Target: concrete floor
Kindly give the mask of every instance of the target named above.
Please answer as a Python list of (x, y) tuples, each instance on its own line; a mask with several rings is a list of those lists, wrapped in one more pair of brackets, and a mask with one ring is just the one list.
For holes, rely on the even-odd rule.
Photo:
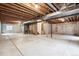
[(18, 34), (14, 33), (16, 34), (2, 34), (0, 38), (0, 56), (79, 56), (79, 37), (76, 36), (62, 35), (53, 34), (52, 39), (49, 34), (48, 36), (46, 35), (33, 35), (25, 34), (27, 35), (22, 34)]

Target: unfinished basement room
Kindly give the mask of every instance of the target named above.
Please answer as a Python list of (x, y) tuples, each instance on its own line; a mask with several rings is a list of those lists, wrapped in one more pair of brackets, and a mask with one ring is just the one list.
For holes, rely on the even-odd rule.
[(79, 56), (79, 3), (0, 3), (0, 56)]

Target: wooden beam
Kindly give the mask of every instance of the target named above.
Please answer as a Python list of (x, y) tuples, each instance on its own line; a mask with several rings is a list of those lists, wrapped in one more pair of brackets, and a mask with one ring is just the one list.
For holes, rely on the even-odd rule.
[(73, 18), (71, 17), (72, 22), (73, 22)]
[(52, 4), (48, 3), (45, 4), (54, 12), (56, 12), (55, 8)]
[(68, 18), (69, 22), (71, 22), (71, 20), (72, 19)]
[(74, 20), (76, 23), (77, 19), (77, 16), (74, 16)]
[(79, 20), (79, 15), (78, 17), (78, 22)]
[(56, 11), (59, 11), (59, 8), (53, 3), (51, 4), (54, 6)]
[(76, 20), (78, 21), (78, 16), (76, 16)]

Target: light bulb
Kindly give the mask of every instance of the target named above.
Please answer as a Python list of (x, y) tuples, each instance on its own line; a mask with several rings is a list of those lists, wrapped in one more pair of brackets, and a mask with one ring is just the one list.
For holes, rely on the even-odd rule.
[(62, 19), (58, 19), (63, 22), (65, 21), (65, 20), (61, 18)]
[(38, 8), (40, 6), (36, 5), (35, 4), (35, 8)]

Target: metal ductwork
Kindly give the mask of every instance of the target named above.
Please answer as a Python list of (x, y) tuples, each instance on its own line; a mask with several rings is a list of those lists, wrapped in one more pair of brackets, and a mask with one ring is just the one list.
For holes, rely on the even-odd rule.
[(39, 19), (36, 21), (27, 21), (22, 24), (31, 24), (41, 22), (43, 21)]
[(76, 9), (68, 11), (60, 11), (49, 14), (43, 17), (43, 20), (49, 20), (58, 18), (62, 18), (66, 17), (79, 15), (79, 8), (77, 9)]
[(44, 20), (31, 21), (24, 22), (24, 24), (32, 23), (36, 23), (48, 20), (54, 20), (58, 18), (62, 18), (66, 17), (79, 15), (79, 8), (77, 9), (76, 9), (68, 11), (60, 11), (49, 14), (41, 18), (42, 19)]

